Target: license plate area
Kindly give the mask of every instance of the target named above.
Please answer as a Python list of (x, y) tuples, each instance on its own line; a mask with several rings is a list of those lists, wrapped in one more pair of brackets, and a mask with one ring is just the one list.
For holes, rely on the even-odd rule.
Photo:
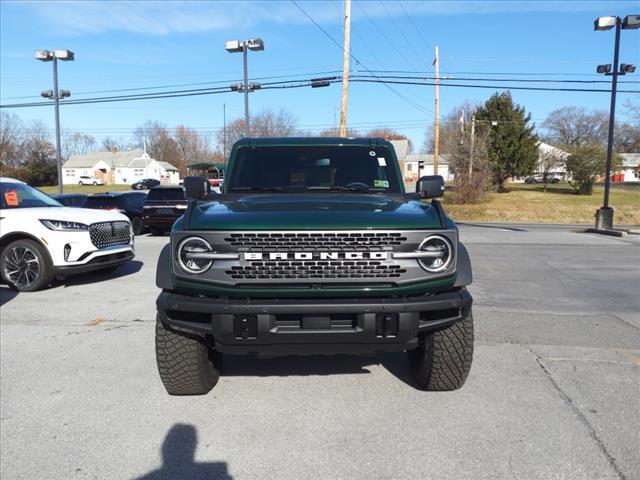
[(358, 314), (326, 314), (322, 315), (314, 314), (303, 315), (299, 314), (277, 314), (275, 317), (275, 325), (278, 332), (307, 331), (327, 330), (344, 331), (352, 331), (356, 329), (358, 322)]

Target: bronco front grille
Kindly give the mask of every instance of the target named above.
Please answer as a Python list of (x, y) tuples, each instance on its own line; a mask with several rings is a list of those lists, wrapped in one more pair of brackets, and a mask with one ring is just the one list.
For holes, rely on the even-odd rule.
[(336, 261), (253, 261), (244, 266), (233, 266), (224, 273), (235, 279), (339, 279), (384, 278), (396, 278), (407, 272), (398, 265), (388, 265), (381, 261), (373, 260), (340, 260)]
[(371, 251), (390, 250), (401, 245), (408, 240), (401, 232), (367, 232), (309, 233), (293, 232), (291, 233), (230, 233), (224, 240), (231, 246), (240, 251), (320, 251), (351, 251), (355, 250), (362, 251)]
[(90, 225), (89, 230), (91, 240), (94, 246), (100, 249), (116, 245), (125, 245), (130, 243), (130, 235), (131, 235), (129, 222), (123, 221), (117, 221), (113, 222), (101, 222)]

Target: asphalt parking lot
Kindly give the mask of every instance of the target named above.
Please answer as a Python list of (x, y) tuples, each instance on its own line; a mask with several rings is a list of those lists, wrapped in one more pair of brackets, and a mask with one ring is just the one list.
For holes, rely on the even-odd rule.
[(137, 259), (109, 275), (88, 275), (72, 278), (44, 292), (17, 294), (1, 286), (0, 475), (3, 479), (423, 478), (481, 479), (486, 478), (569, 479), (640, 478), (640, 238), (634, 235), (620, 239), (580, 233), (570, 227), (507, 226), (461, 225), (461, 238), (468, 246), (474, 266), (474, 313), (476, 321), (476, 353), (466, 387), (453, 393), (424, 393), (411, 386), (403, 353), (371, 357), (293, 357), (265, 360), (242, 357), (226, 357), (220, 382), (209, 395), (198, 397), (168, 397), (159, 380), (154, 360), (155, 259), (168, 238), (141, 237), (136, 240)]

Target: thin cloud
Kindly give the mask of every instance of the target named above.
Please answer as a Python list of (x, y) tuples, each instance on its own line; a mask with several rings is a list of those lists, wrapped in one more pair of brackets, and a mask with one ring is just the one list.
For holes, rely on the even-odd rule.
[[(303, 25), (309, 22), (291, 2), (241, 1), (228, 2), (210, 1), (81, 1), (14, 2), (9, 4), (15, 7), (28, 9), (29, 13), (45, 21), (48, 27), (69, 35), (101, 34), (111, 31), (122, 31), (144, 35), (162, 35), (196, 33), (227, 30), (238, 31), (246, 30), (260, 24)], [(420, 1), (404, 0), (403, 5), (412, 16), (508, 13), (581, 11), (616, 12), (622, 5), (627, 6), (632, 2), (573, 1)], [(300, 4), (320, 23), (340, 23), (343, 17), (343, 1), (305, 1)], [(365, 2), (369, 16), (377, 18), (385, 17), (389, 14), (399, 17), (405, 15), (395, 2), (386, 0), (386, 9), (378, 2)], [(356, 10), (352, 12), (354, 22), (363, 21)]]

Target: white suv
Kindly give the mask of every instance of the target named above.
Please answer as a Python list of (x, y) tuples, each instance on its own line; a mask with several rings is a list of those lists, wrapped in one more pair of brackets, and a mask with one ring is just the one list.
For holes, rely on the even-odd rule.
[(80, 176), (79, 179), (78, 184), (81, 185), (91, 185), (95, 186), (100, 185), (105, 185), (105, 181), (92, 176)]
[(63, 277), (77, 273), (106, 269), (111, 270), (134, 258), (134, 237), (129, 219), (125, 215), (116, 212), (65, 207), (47, 195), (20, 181), (8, 178), (0, 178), (0, 277), (19, 291), (34, 291), (48, 286), (55, 276)]

